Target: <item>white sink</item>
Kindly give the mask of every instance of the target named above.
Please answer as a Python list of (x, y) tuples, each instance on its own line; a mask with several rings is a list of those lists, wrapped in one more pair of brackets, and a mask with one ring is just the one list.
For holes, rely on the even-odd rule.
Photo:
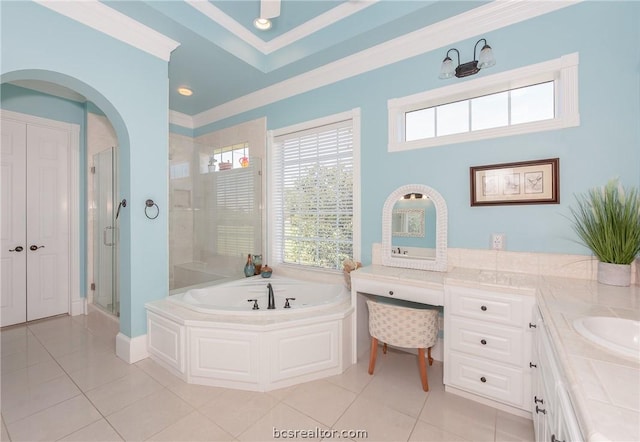
[(640, 321), (611, 317), (584, 317), (575, 320), (573, 323), (575, 330), (585, 338), (613, 352), (640, 360)]

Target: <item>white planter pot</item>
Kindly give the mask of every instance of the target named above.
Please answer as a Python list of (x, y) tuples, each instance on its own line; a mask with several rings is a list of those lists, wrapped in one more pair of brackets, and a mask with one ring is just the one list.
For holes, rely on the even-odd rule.
[(602, 262), (598, 262), (597, 282), (604, 284), (618, 286), (630, 286), (631, 276), (631, 265), (606, 263)]

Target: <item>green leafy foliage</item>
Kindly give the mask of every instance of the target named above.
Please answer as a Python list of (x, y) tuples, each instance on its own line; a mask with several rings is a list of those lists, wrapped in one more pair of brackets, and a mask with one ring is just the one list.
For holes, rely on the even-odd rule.
[(637, 188), (624, 189), (616, 178), (610, 181), (602, 188), (590, 189), (586, 194), (576, 195), (577, 206), (570, 209), (573, 220), (573, 227), (581, 240), (598, 258), (602, 262), (617, 264), (630, 264), (640, 252), (640, 194)]
[(310, 167), (304, 176), (285, 188), (284, 234), (285, 238), (284, 262), (333, 269), (342, 269), (342, 262), (353, 255), (352, 235), (353, 223), (352, 185), (352, 169), (341, 165), (325, 167), (315, 165)]

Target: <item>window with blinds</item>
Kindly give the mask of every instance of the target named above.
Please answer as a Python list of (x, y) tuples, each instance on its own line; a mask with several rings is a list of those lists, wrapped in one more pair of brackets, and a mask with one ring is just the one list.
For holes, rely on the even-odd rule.
[(301, 131), (280, 135), (274, 138), (272, 169), (273, 198), (272, 204), (274, 227), (273, 249), (275, 260), (284, 263), (332, 269), (341, 269), (343, 260), (353, 256), (353, 222), (354, 212), (353, 183), (354, 179), (353, 120), (346, 120)]

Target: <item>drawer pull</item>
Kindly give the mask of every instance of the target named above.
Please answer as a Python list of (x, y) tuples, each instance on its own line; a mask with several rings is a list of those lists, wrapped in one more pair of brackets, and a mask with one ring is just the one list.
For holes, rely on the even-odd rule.
[(565, 442), (564, 440), (560, 440), (555, 437), (555, 434), (552, 434), (551, 438), (551, 442)]
[(486, 379), (484, 376), (480, 378), (481, 382), (486, 383)]
[(480, 341), (482, 345), (486, 345), (487, 343), (488, 342), (484, 339), (483, 339)]
[(481, 305), (481, 310), (484, 311), (488, 310), (487, 309), (487, 308), (484, 304), (482, 307)]
[(537, 328), (537, 325), (532, 323), (529, 323), (529, 328)]
[(529, 364), (530, 368), (537, 368), (537, 364), (533, 364), (531, 361)]
[(391, 290), (388, 292), (390, 296), (393, 296), (394, 292)]
[(547, 410), (539, 408), (536, 404), (536, 413), (541, 413), (546, 415), (546, 411)]
[(540, 398), (537, 398), (537, 396), (534, 396), (534, 403), (537, 404), (537, 403), (544, 404), (544, 400)]

